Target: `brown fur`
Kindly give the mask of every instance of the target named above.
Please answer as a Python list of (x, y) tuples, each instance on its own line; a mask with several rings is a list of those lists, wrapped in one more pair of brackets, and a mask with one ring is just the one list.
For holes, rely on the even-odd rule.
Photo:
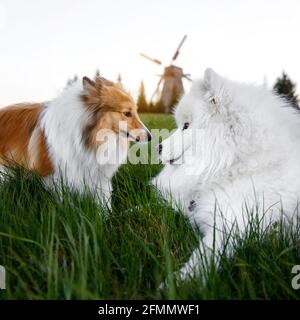
[(0, 109), (0, 164), (7, 164), (13, 162), (30, 170), (35, 170), (40, 176), (46, 176), (52, 173), (52, 164), (49, 158), (44, 134), (38, 125), (38, 121), (42, 106), (41, 104), (17, 104)]
[[(44, 106), (38, 103), (32, 104), (23, 103), (9, 106), (0, 110), (0, 163), (5, 165), (13, 162), (26, 168), (35, 171), (42, 176), (47, 176), (53, 173), (53, 165), (49, 157), (46, 139), (44, 134), (39, 125), (39, 117)], [(84, 90), (80, 98), (84, 102), (90, 115), (88, 122), (85, 127), (82, 135), (83, 141), (86, 147), (94, 150), (98, 147), (97, 142), (97, 135), (100, 129), (109, 129), (117, 133), (119, 121), (127, 121), (128, 131), (135, 129), (142, 129), (143, 125), (140, 120), (137, 113), (137, 107), (132, 98), (120, 88), (104, 78), (98, 78), (94, 81), (84, 77), (83, 82)], [(130, 117), (127, 113), (130, 112)]]

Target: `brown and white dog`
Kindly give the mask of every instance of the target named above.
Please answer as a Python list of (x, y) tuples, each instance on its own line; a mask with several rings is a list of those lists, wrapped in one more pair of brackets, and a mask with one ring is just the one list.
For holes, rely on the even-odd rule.
[[(82, 81), (77, 81), (68, 87), (55, 99), (46, 103), (27, 103), (8, 106), (0, 110), (0, 159), (2, 166), (13, 162), (27, 169), (35, 171), (49, 183), (55, 181), (61, 181), (61, 177), (72, 188), (81, 192), (87, 187), (90, 191), (100, 194), (108, 203), (112, 192), (111, 179), (119, 167), (127, 158), (129, 140), (144, 142), (151, 140), (151, 135), (138, 116), (136, 104), (128, 94), (118, 86), (107, 80), (99, 77), (94, 80), (84, 77)], [(122, 122), (122, 129), (118, 127)], [(105, 153), (105, 161), (102, 160)]]

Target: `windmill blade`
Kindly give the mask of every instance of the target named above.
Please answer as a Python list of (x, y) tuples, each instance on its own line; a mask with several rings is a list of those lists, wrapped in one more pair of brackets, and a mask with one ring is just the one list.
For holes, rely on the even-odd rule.
[(146, 59), (151, 61), (159, 65), (163, 64), (162, 63), (160, 60), (152, 58), (147, 55), (143, 53), (139, 54)]
[(155, 90), (152, 96), (151, 97), (150, 101), (152, 102), (155, 96), (158, 94), (160, 85), (162, 81), (163, 77), (162, 76), (159, 80)]
[(187, 37), (187, 35), (184, 35), (184, 36), (179, 45), (176, 51), (175, 52), (175, 53), (172, 58), (171, 65), (172, 63), (172, 62), (176, 60), (180, 52), (180, 50)]

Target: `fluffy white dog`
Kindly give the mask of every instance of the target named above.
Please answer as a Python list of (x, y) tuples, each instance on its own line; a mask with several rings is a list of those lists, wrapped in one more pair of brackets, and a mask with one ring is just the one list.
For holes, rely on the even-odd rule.
[(220, 249), (223, 236), (223, 225), (236, 226), (242, 233), (247, 225), (250, 211), (256, 214), (266, 223), (272, 222), (282, 217), (288, 222), (292, 222), (297, 215), (298, 198), (300, 194), (300, 114), (285, 101), (266, 88), (232, 82), (220, 76), (211, 69), (206, 69), (203, 80), (195, 81), (189, 93), (182, 98), (175, 110), (175, 116), (178, 128), (174, 133), (159, 146), (159, 154), (165, 166), (159, 175), (152, 181), (166, 198), (171, 198), (176, 206), (180, 204), (191, 223), (198, 227), (203, 235), (203, 245), (194, 251), (188, 262), (182, 268), (179, 273), (181, 279), (194, 275), (199, 268), (204, 247), (209, 252)]

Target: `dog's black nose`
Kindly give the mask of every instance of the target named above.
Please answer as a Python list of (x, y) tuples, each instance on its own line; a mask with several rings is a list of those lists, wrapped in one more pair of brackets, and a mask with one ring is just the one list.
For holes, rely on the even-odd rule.
[(151, 141), (152, 140), (152, 136), (150, 132), (148, 130), (147, 132), (147, 137), (148, 141)]
[(161, 145), (163, 144), (159, 144), (158, 147), (158, 153), (161, 154), (163, 146)]

